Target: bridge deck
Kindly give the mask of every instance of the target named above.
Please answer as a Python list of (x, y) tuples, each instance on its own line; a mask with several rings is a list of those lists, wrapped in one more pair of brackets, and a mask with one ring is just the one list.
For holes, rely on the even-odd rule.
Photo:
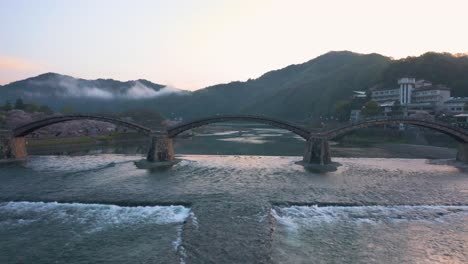
[(90, 115), (63, 115), (61, 116), (54, 116), (35, 121), (15, 128), (13, 131), (13, 135), (16, 137), (23, 137), (29, 134), (38, 129), (54, 124), (59, 123), (76, 120), (93, 120), (107, 122), (127, 127), (136, 130), (145, 134), (151, 134), (152, 130), (146, 127), (135, 123), (114, 118), (100, 116)]

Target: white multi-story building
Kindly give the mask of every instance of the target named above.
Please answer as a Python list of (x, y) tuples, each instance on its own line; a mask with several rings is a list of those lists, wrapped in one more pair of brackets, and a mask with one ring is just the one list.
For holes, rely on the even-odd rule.
[(448, 113), (453, 114), (460, 114), (465, 112), (465, 104), (467, 104), (468, 102), (468, 98), (466, 97), (452, 97), (444, 103), (445, 108)]
[(450, 99), (450, 95), (451, 91), (448, 87), (441, 85), (426, 85), (428, 86), (421, 87), (414, 90), (412, 99), (414, 103), (408, 104), (408, 112), (422, 111), (420, 110), (433, 114), (443, 111), (445, 107), (444, 103)]
[(399, 90), (399, 97), (400, 103), (403, 105), (411, 104), (412, 92), (415, 88), (416, 82), (415, 78), (410, 78), (406, 77), (398, 80)]
[(372, 92), (372, 99), (378, 103), (383, 107), (388, 107), (398, 101), (404, 108), (406, 114), (412, 114), (424, 112), (425, 113), (434, 114), (444, 109), (444, 103), (450, 99), (450, 88), (443, 85), (434, 85), (430, 82), (425, 80), (417, 80), (414, 78), (405, 77), (398, 80), (399, 88), (380, 90), (376, 90)]
[(373, 91), (371, 96), (372, 100), (380, 104), (383, 103), (389, 102), (393, 102), (399, 100), (400, 100), (400, 89), (388, 89), (384, 90), (379, 90)]

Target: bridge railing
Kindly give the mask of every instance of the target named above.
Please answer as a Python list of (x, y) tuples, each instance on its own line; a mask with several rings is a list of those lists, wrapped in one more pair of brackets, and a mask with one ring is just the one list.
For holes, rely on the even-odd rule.
[(268, 124), (285, 129), (287, 129), (305, 138), (309, 138), (310, 131), (306, 128), (299, 125), (291, 122), (265, 116), (261, 115), (216, 115), (211, 117), (203, 118), (199, 119), (189, 120), (185, 122), (168, 127), (168, 131), (171, 137), (191, 128), (192, 128), (211, 123), (223, 122), (238, 121), (250, 121)]
[(355, 125), (369, 123), (377, 123), (386, 121), (390, 123), (394, 122), (397, 123), (401, 120), (401, 123), (405, 123), (405, 121), (414, 121), (427, 122), (432, 124), (450, 128), (461, 133), (468, 133), (467, 128), (468, 128), (468, 124), (461, 125), (456, 123), (445, 122), (438, 120), (433, 119), (435, 118), (426, 118), (406, 116), (393, 116), (395, 117), (377, 118), (373, 117), (369, 118), (365, 118), (358, 121), (355, 121), (344, 124), (343, 125), (327, 131), (323, 131), (324, 133), (336, 131)]
[(135, 123), (128, 121), (120, 119), (94, 115), (78, 114), (73, 114), (71, 115), (55, 115), (33, 121), (16, 127), (12, 129), (15, 136), (25, 136), (33, 131), (49, 125), (65, 122), (77, 120), (92, 120), (101, 121), (105, 122), (112, 123), (119, 126), (123, 126), (140, 131), (149, 135), (152, 131), (151, 129)]
[(355, 124), (364, 122), (381, 121), (387, 120), (390, 121), (407, 120), (422, 121), (431, 122), (447, 126), (451, 126), (455, 127), (466, 128), (468, 127), (468, 123), (446, 122), (439, 119), (437, 119), (430, 117), (425, 118), (408, 116), (393, 116), (391, 117), (379, 118), (371, 117), (365, 118), (358, 121), (350, 121), (349, 124)]

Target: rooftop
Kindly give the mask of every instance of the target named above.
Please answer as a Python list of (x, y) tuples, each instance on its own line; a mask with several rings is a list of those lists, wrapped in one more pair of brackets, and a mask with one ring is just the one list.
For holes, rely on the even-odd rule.
[(450, 103), (464, 103), (468, 102), (468, 97), (453, 97), (448, 100), (444, 102), (445, 104)]
[(393, 90), (398, 90), (401, 88), (397, 87), (392, 87), (378, 86), (377, 88), (377, 86), (371, 91), (375, 92), (373, 91), (378, 91)]
[(366, 92), (364, 91), (352, 91), (356, 94), (362, 95), (366, 95)]
[(452, 90), (448, 87), (444, 85), (426, 85), (428, 86), (424, 86), (417, 88), (415, 88), (415, 91), (419, 91), (432, 90), (450, 90), (448, 91)]
[[(415, 82), (416, 86), (415, 91), (428, 90), (451, 90), (450, 88), (444, 85), (439, 84), (435, 85), (432, 84), (432, 82), (422, 79), (420, 79)], [(394, 90), (401, 89), (396, 85), (392, 87), (389, 87), (385, 85), (381, 84), (378, 84), (370, 88), (371, 91)], [(409, 78), (407, 77), (402, 77), (404, 78), (399, 78), (398, 81), (405, 78)]]
[(381, 108), (382, 107), (394, 106), (395, 101), (387, 101), (385, 102), (380, 104)]

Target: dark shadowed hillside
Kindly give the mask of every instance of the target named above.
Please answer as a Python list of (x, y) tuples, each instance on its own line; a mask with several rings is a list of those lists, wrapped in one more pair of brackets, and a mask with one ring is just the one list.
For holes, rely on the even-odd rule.
[(60, 111), (65, 108), (73, 112), (119, 112), (136, 107), (140, 107), (149, 101), (153, 102), (155, 98), (174, 93), (181, 93), (176, 89), (144, 80), (129, 81), (123, 82), (111, 79), (85, 80), (55, 73), (46, 73), (41, 75), (23, 80), (14, 82), (0, 87), (0, 102), (8, 101), (13, 102), (18, 98), (22, 99), (26, 102), (32, 102), (47, 105), (57, 111)]
[[(364, 90), (377, 82), (380, 78), (383, 71), (392, 62), (389, 58), (376, 54), (365, 55), (344, 51), (342, 52), (331, 52), (303, 64), (291, 65), (285, 68), (269, 72), (256, 79), (245, 82), (234, 82), (212, 86), (195, 92), (191, 96), (184, 98), (180, 102), (170, 101), (171, 106), (180, 105), (172, 108), (175, 115), (190, 117), (228, 113), (239, 113), (267, 115), (292, 119), (302, 119), (312, 115), (327, 113), (332, 109), (335, 101), (351, 96), (353, 90)], [(164, 112), (169, 111), (165, 104), (159, 107)]]
[(395, 86), (398, 78), (408, 75), (429, 80), (437, 84), (445, 84), (453, 89), (452, 96), (468, 96), (468, 57), (451, 55), (446, 53), (427, 53), (419, 57), (409, 57), (397, 61), (378, 54), (359, 54), (347, 51), (338, 51), (325, 54), (302, 64), (293, 65), (266, 73), (260, 77), (243, 82), (238, 81), (225, 84), (219, 84), (192, 92), (185, 92), (144, 80), (122, 82), (110, 79), (86, 80), (52, 73), (48, 73), (0, 87), (0, 101), (8, 100), (13, 101), (17, 98), (21, 98), (27, 102), (46, 104), (59, 111), (65, 107), (72, 109), (76, 112), (122, 112), (127, 110), (144, 108), (162, 113), (165, 117), (181, 117), (187, 119), (220, 114), (246, 114), (265, 115), (294, 120), (301, 120), (322, 115), (333, 115), (336, 102), (350, 97), (354, 90), (366, 90), (376, 86)]
[(429, 80), (436, 84), (445, 84), (452, 89), (452, 94), (455, 96), (468, 96), (468, 56), (464, 55), (455, 56), (448, 53), (439, 53), (429, 52), (417, 57), (408, 57), (404, 59), (394, 61), (383, 73), (382, 83), (387, 86), (390, 85), (395, 85), (395, 80), (402, 76), (409, 76)]

